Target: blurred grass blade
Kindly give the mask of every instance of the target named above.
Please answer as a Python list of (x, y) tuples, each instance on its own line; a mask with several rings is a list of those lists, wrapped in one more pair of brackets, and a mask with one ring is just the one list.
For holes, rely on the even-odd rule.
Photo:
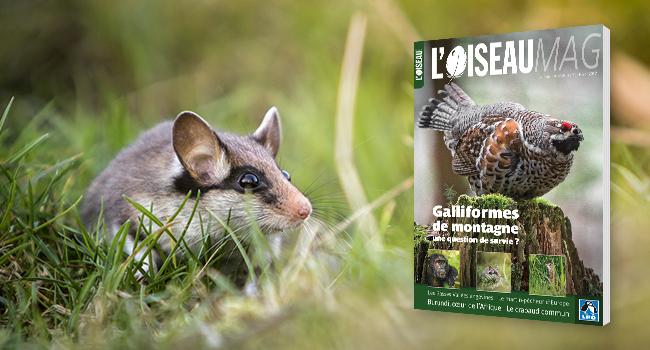
[(35, 213), (34, 200), (33, 189), (31, 181), (32, 180), (28, 180), (27, 185), (27, 192), (28, 196), (27, 197), (28, 203), (27, 203), (29, 211), (28, 223), (29, 227), (34, 227), (35, 219)]
[[(58, 174), (53, 178), (53, 182), (59, 181), (74, 165), (74, 162), (80, 158), (82, 154), (79, 154), (62, 161), (58, 161), (55, 165), (47, 167), (42, 171), (32, 177), (31, 180), (35, 182), (53, 173)], [(44, 193), (48, 193), (47, 189)]]
[(633, 174), (630, 170), (617, 164), (613, 163), (612, 166), (614, 168), (621, 174), (626, 181), (634, 190), (638, 194), (644, 194), (650, 187), (650, 179), (646, 178), (642, 179)]
[(15, 197), (18, 191), (18, 186), (16, 182), (12, 180), (12, 183), (8, 202), (5, 203), (5, 210), (6, 210), (0, 223), (0, 229), (9, 231), (8, 227), (10, 224), (12, 209), (14, 203)]
[(348, 220), (345, 220), (340, 223), (333, 229), (336, 233), (344, 231), (349, 225), (363, 215), (370, 212), (375, 209), (392, 199), (413, 186), (414, 181), (414, 177), (410, 177), (405, 180), (370, 203), (354, 212), (348, 218)]
[(7, 163), (12, 163), (23, 158), (30, 152), (49, 137), (49, 133), (46, 133), (24, 147), (8, 160), (7, 159)]
[(631, 203), (635, 203), (636, 201), (635, 199), (619, 186), (616, 183), (612, 182), (611, 185), (611, 189), (616, 193), (617, 193), (622, 197), (628, 202)]
[(358, 13), (351, 20), (346, 43), (343, 60), (338, 90), (336, 116), (335, 155), (337, 171), (349, 205), (355, 210), (367, 204), (367, 200), (354, 160), (353, 144), (354, 124), (354, 113), (363, 48), (367, 19)]
[[(354, 116), (356, 99), (363, 52), (367, 19), (364, 15), (357, 13), (351, 19), (346, 42), (338, 90), (336, 114), (335, 157), (337, 171), (343, 191), (352, 210), (357, 210), (366, 206), (368, 202), (354, 159)], [(378, 226), (376, 221), (372, 215), (365, 215), (359, 228), (364, 232), (376, 232)]]
[[(623, 147), (622, 150), (626, 160), (627, 160), (627, 166), (630, 168), (636, 173), (638, 177), (647, 177), (647, 176), (643, 169), (634, 155), (633, 155), (628, 147)], [(620, 168), (625, 168), (623, 167), (619, 165)]]
[(395, 35), (405, 49), (405, 50), (410, 56), (413, 52), (413, 43), (422, 40), (422, 38), (413, 24), (401, 8), (392, 0), (376, 0), (369, 3), (376, 11), (385, 25), (392, 30)]
[(14, 97), (12, 97), (9, 102), (3, 113), (2, 117), (0, 120), (0, 133), (2, 132), (8, 113), (14, 100)]

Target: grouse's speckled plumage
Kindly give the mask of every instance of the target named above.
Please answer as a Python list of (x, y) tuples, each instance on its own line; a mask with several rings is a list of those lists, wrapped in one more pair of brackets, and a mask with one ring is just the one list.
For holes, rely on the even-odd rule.
[(443, 100), (430, 99), (431, 105), (425, 105), (420, 113), (419, 127), (444, 131), (446, 144), (453, 156), (452, 167), (454, 173), (467, 177), (471, 188), (478, 195), (493, 193), (500, 193), (516, 200), (524, 200), (544, 195), (564, 180), (569, 173), (573, 162), (574, 153), (584, 138), (581, 131), (575, 123), (569, 121), (555, 119), (547, 115), (526, 109), (518, 103), (505, 102), (479, 106), (456, 84), (445, 85), (445, 91), (438, 91)]

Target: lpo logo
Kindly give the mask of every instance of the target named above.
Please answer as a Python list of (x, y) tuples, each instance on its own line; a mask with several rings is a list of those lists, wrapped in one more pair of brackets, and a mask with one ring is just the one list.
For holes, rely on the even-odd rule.
[(579, 320), (583, 321), (587, 321), (598, 322), (599, 320), (599, 301), (595, 300), (579, 299)]

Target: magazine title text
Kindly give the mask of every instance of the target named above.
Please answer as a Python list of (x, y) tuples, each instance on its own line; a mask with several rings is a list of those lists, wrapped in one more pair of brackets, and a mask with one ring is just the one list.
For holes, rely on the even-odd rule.
[(453, 79), (460, 77), (466, 72), (469, 77), (476, 76), (516, 74), (527, 74), (531, 72), (547, 72), (550, 68), (555, 72), (573, 68), (576, 71), (583, 69), (592, 70), (599, 68), (602, 39), (599, 41), (602, 35), (598, 33), (591, 33), (582, 42), (576, 43), (575, 35), (565, 38), (557, 36), (552, 44), (549, 40), (538, 39), (516, 40), (501, 42), (491, 42), (456, 46), (447, 54), (444, 47), (431, 47), (432, 61), (432, 79), (444, 79), (444, 74), (438, 71), (439, 63), (446, 63), (447, 77)]

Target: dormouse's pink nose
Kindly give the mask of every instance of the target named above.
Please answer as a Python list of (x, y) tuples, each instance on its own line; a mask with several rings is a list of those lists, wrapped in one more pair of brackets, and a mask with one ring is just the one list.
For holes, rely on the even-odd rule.
[(300, 219), (305, 220), (309, 217), (312, 211), (312, 209), (311, 205), (309, 201), (306, 197), (303, 197), (302, 200), (298, 201), (297, 205), (296, 212)]

